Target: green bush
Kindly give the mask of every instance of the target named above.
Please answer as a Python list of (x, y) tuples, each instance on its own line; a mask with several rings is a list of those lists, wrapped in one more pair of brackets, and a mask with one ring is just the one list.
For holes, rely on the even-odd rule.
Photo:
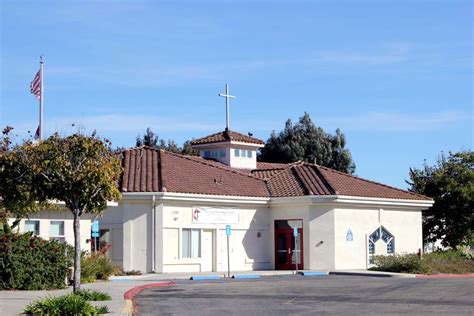
[(112, 299), (110, 295), (107, 293), (99, 291), (93, 290), (84, 289), (80, 289), (74, 293), (75, 295), (80, 296), (86, 300), (89, 301), (108, 301)]
[(107, 280), (109, 276), (113, 274), (114, 270), (114, 266), (111, 260), (106, 256), (104, 252), (99, 252), (96, 254), (87, 255), (86, 253), (82, 253), (81, 260), (81, 282), (84, 283), (94, 282), (96, 280)]
[(371, 270), (391, 272), (410, 273), (425, 273), (426, 271), (425, 267), (423, 267), (422, 263), (418, 255), (414, 254), (405, 254), (401, 255), (379, 256), (375, 256), (374, 261), (375, 267), (371, 268)]
[[(32, 290), (39, 290), (65, 288), (65, 278), (69, 273), (68, 268), (72, 266), (72, 260), (73, 250), (71, 246), (54, 241), (48, 241), (37, 237), (33, 237), (31, 233), (19, 234), (3, 231), (0, 236), (0, 290), (9, 289)], [(66, 248), (68, 253), (67, 258), (65, 252)]]
[(23, 313), (29, 315), (48, 315), (52, 316), (67, 315), (97, 315), (109, 312), (107, 306), (96, 307), (91, 304), (82, 296), (71, 293), (66, 295), (55, 297), (49, 297), (34, 302), (30, 304), (24, 309)]
[(461, 251), (457, 250), (449, 250), (445, 251), (438, 251), (423, 255), (422, 259), (423, 265), (427, 268), (428, 273), (432, 274), (441, 273), (450, 273), (459, 274), (470, 273), (474, 273), (474, 261), (470, 260), (468, 256)]
[(446, 251), (438, 251), (426, 254), (421, 257), (415, 254), (409, 254), (385, 256), (376, 256), (374, 260), (374, 267), (369, 270), (393, 272), (410, 273), (432, 274), (443, 273), (461, 274), (466, 273), (474, 273), (474, 261), (469, 259), (462, 251), (456, 250), (448, 250)]

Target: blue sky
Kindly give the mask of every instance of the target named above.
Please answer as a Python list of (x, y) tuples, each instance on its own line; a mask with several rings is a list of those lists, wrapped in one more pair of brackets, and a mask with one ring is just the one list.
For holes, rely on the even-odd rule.
[(29, 92), (29, 85), (38, 67), (38, 56), (43, 54), (45, 62), (45, 129), (47, 134), (57, 131), (65, 134), (80, 126), (88, 130), (95, 129), (118, 146), (133, 146), (137, 135), (150, 127), (164, 139), (174, 139), (179, 143), (221, 130), (225, 127), (225, 102), (216, 95), (229, 83), (231, 92), (238, 97), (231, 105), (231, 128), (266, 140), (273, 129), (280, 131), (288, 117), (295, 121), (307, 110), (315, 123), (332, 133), (339, 127), (345, 134), (357, 168), (357, 175), (405, 189), (409, 167), (421, 167), (425, 158), (432, 164), (441, 151), (472, 149), (473, 131), (472, 1), (172, 1), (1, 1), (0, 126), (9, 125), (14, 127), (20, 139), (36, 129), (38, 108), (36, 100)]

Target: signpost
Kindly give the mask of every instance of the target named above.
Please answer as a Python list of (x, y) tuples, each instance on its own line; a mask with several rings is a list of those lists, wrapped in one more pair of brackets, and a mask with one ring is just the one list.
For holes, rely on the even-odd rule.
[(99, 236), (99, 222), (96, 220), (91, 223), (91, 230), (92, 234), (91, 235), (94, 239), (94, 253), (98, 252), (97, 251), (97, 239)]
[(227, 243), (227, 247), (228, 271), (228, 278), (230, 278), (230, 253), (229, 242), (229, 238), (231, 234), (231, 227), (230, 225), (226, 225), (226, 229)]
[(299, 257), (297, 245), (298, 229), (295, 225), (293, 228), (293, 234), (295, 242), (294, 252), (295, 256), (295, 274), (299, 273), (298, 272), (298, 265)]

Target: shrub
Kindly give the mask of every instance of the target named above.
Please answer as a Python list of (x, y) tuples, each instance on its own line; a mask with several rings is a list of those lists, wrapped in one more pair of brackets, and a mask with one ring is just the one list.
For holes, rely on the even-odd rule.
[(142, 275), (141, 271), (137, 270), (124, 271), (122, 267), (118, 266), (116, 266), (115, 265), (113, 274), (116, 276), (135, 276)]
[(445, 251), (438, 251), (423, 255), (422, 261), (427, 270), (429, 274), (444, 273), (453, 273), (457, 274), (470, 273), (474, 273), (474, 262), (469, 259), (467, 255), (461, 251), (457, 250), (449, 250)]
[(374, 261), (375, 267), (371, 268), (371, 270), (391, 272), (412, 273), (425, 273), (426, 269), (424, 268), (420, 259), (418, 255), (414, 254), (404, 254), (402, 255), (380, 256), (375, 256)]
[(96, 280), (107, 280), (114, 272), (114, 266), (111, 260), (105, 255), (106, 249), (100, 251), (95, 254), (88, 255), (85, 253), (82, 254), (81, 259), (81, 282), (84, 283), (94, 282)]
[(447, 273), (459, 274), (468, 273), (474, 273), (474, 260), (469, 260), (468, 256), (461, 251), (457, 250), (448, 250), (446, 251), (438, 251), (426, 254), (421, 257), (415, 254), (408, 254), (388, 256), (376, 256), (374, 260), (375, 267), (371, 268), (371, 270), (392, 272), (413, 273), (424, 273), (428, 274)]
[(108, 301), (112, 299), (110, 295), (107, 293), (99, 291), (93, 290), (89, 290), (79, 289), (81, 290), (77, 290), (74, 294), (83, 298), (88, 301)]
[[(69, 273), (68, 269), (72, 264), (72, 260), (73, 250), (71, 246), (55, 241), (48, 241), (37, 237), (33, 237), (31, 233), (18, 234), (4, 231), (0, 236), (0, 290), (9, 289), (34, 290), (56, 289), (65, 287), (65, 278)], [(68, 253), (67, 258), (65, 252), (66, 248)]]
[(34, 302), (30, 304), (24, 309), (23, 313), (29, 315), (48, 315), (52, 316), (67, 315), (94, 315), (103, 314), (108, 312), (107, 306), (96, 307), (91, 304), (82, 296), (71, 293), (66, 295), (55, 297), (49, 297)]

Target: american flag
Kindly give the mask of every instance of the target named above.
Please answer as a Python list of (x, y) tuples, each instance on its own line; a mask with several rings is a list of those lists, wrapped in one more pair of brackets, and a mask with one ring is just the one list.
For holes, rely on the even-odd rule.
[(36, 74), (33, 80), (30, 85), (30, 89), (31, 93), (35, 95), (35, 96), (39, 101), (41, 98), (41, 92), (42, 94), (41, 87), (41, 79), (42, 81), (41, 74), (41, 70), (39, 70)]
[(39, 125), (35, 133), (34, 138), (35, 139), (37, 140), (40, 139), (41, 135), (41, 126)]

